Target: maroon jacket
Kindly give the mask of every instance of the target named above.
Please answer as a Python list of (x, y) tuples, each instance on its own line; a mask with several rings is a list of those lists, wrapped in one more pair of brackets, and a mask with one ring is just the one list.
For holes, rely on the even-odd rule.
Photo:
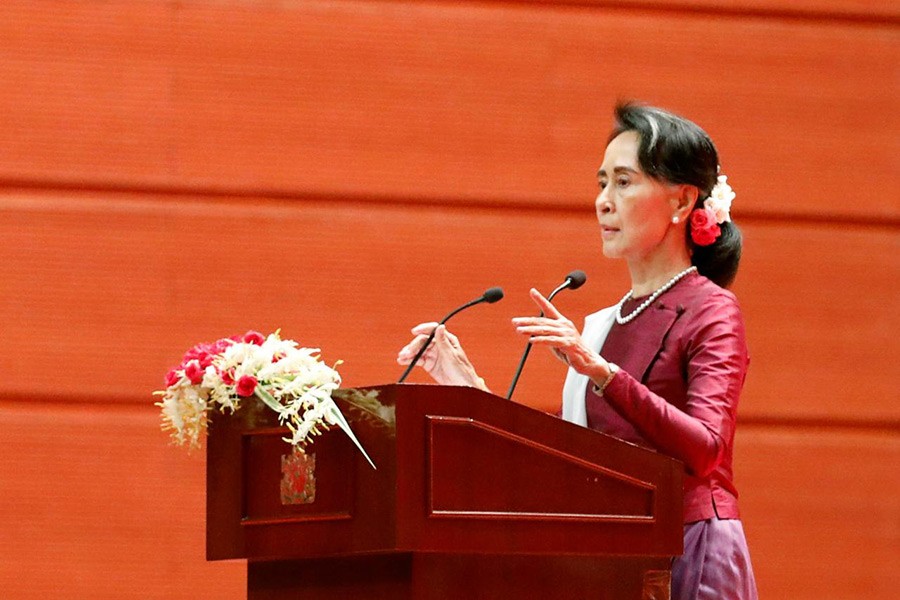
[[(612, 380), (601, 398), (592, 392), (593, 386), (588, 386), (586, 401), (588, 426), (621, 439), (656, 449), (686, 464), (684, 523), (713, 518), (739, 518), (737, 491), (733, 482), (732, 464), (737, 405), (749, 362), (742, 316), (735, 296), (700, 275), (692, 274), (683, 279), (632, 321), (624, 325), (613, 324), (600, 352), (604, 358), (618, 365), (621, 370)], [(645, 299), (638, 298), (628, 301), (621, 311), (625, 316)]]

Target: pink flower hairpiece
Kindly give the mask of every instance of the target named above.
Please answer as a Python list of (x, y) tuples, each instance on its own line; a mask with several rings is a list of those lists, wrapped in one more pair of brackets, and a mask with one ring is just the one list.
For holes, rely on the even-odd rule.
[(732, 202), (736, 195), (728, 183), (725, 174), (717, 177), (717, 182), (710, 194), (704, 201), (704, 207), (693, 210), (690, 216), (690, 231), (693, 242), (699, 246), (707, 246), (714, 243), (721, 233), (720, 224), (731, 221), (730, 212)]

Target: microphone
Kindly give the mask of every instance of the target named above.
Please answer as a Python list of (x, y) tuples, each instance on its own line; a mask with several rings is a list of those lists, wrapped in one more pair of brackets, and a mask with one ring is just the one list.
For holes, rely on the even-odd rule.
[[(452, 311), (441, 320), (438, 325), (439, 326), (445, 323), (452, 317), (463, 310), (480, 303), (496, 303), (504, 297), (504, 293), (501, 287), (493, 287), (488, 289), (479, 297), (459, 307)], [(437, 328), (436, 326), (408, 366), (398, 381), (399, 384), (403, 382), (420, 359), (434, 338)]]
[[(574, 270), (567, 275), (563, 283), (558, 286), (547, 298), (550, 302), (560, 292), (565, 289), (576, 290), (586, 282), (587, 276), (582, 270)], [(518, 366), (510, 386), (507, 393), (507, 399), (511, 399), (513, 393), (520, 377), (525, 363), (531, 350), (532, 344), (529, 342), (524, 350)], [(539, 316), (544, 317), (543, 310)]]

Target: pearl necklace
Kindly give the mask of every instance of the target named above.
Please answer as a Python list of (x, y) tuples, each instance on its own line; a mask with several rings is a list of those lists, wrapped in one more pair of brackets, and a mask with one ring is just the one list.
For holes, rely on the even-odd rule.
[(629, 300), (633, 294), (633, 290), (630, 290), (621, 300), (616, 307), (615, 319), (618, 324), (622, 325), (626, 324), (634, 319), (648, 307), (660, 296), (667, 291), (683, 278), (698, 269), (695, 265), (688, 268), (672, 277), (668, 282), (658, 289), (646, 300), (626, 317), (622, 317), (621, 310), (625, 302)]

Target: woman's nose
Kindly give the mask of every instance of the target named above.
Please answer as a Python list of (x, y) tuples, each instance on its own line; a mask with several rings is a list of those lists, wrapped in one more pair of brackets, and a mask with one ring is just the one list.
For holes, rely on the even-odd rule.
[(609, 200), (608, 196), (605, 189), (600, 192), (595, 202), (596, 209), (598, 213), (602, 214), (606, 214), (612, 211), (612, 204)]

